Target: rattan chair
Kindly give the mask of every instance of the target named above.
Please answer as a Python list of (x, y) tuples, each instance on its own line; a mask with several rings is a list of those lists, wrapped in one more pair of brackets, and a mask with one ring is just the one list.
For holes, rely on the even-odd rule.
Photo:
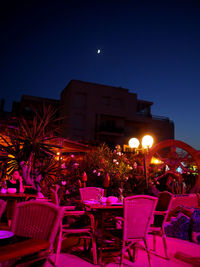
[[(55, 265), (58, 266), (59, 261), (59, 257), (61, 250), (62, 241), (70, 237), (79, 237), (79, 241), (76, 245), (75, 243), (76, 246), (80, 245), (80, 240), (83, 239), (84, 241), (84, 248), (86, 251), (86, 240), (90, 238), (91, 244), (87, 247), (87, 251), (88, 250), (92, 249), (93, 255), (93, 263), (97, 265), (97, 253), (96, 246), (95, 227), (95, 223), (93, 215), (84, 211), (79, 211), (75, 210), (75, 206), (62, 206), (64, 211), (62, 220), (60, 222), (59, 233), (55, 257)], [(57, 205), (59, 206), (60, 202), (59, 193), (59, 185), (56, 185), (55, 188), (51, 188), (51, 201)], [(83, 223), (87, 219), (87, 224)], [(85, 219), (80, 219), (82, 217)], [(75, 222), (78, 220), (78, 223)]]
[[(103, 256), (104, 252), (108, 252), (105, 254), (109, 254), (109, 250), (111, 246), (110, 242), (114, 242), (115, 248), (120, 248), (121, 253), (120, 262), (120, 266), (122, 266), (125, 253), (128, 252), (131, 260), (135, 260), (135, 245), (140, 241), (144, 241), (145, 249), (147, 253), (149, 262), (149, 266), (151, 266), (150, 255), (149, 250), (147, 246), (146, 236), (147, 236), (152, 216), (156, 206), (157, 202), (157, 198), (155, 197), (144, 195), (139, 195), (137, 196), (133, 196), (124, 198), (124, 213), (123, 218), (119, 218), (122, 222), (122, 229), (109, 229), (109, 231), (103, 230), (100, 251), (99, 263), (102, 264), (103, 260)], [(131, 252), (133, 248), (133, 256)]]
[(92, 200), (90, 199), (96, 200), (100, 200), (104, 195), (104, 190), (103, 188), (93, 187), (83, 187), (85, 188), (80, 188), (79, 190), (80, 192), (81, 200), (85, 201), (86, 200)]
[[(88, 250), (92, 249), (93, 259), (93, 263), (97, 265), (97, 250), (96, 246), (95, 225), (95, 221), (94, 216), (90, 213), (83, 211), (79, 211), (73, 210), (75, 211), (69, 211), (65, 210), (63, 220), (68, 219), (73, 217), (78, 219), (78, 223), (67, 224), (61, 223), (60, 225), (60, 229), (57, 248), (55, 261), (55, 265), (57, 265), (58, 264), (59, 256), (61, 249), (61, 245), (63, 240), (70, 237), (78, 237), (79, 241), (76, 245), (76, 246), (80, 245), (80, 240), (83, 239), (84, 241), (84, 249), (90, 251)], [(86, 246), (86, 241), (88, 238), (91, 242), (87, 248)], [(84, 223), (85, 221), (84, 219), (87, 219), (87, 224)], [(85, 218), (82, 220), (80, 220), (81, 217)]]
[(165, 258), (168, 259), (167, 248), (166, 238), (164, 230), (164, 225), (167, 219), (171, 206), (173, 198), (173, 194), (167, 191), (162, 191), (164, 192), (160, 192), (158, 196), (158, 200), (156, 208), (154, 212), (154, 223), (150, 226), (149, 233), (151, 233), (153, 236), (153, 250), (155, 253), (156, 249), (156, 236), (160, 236), (162, 237), (165, 254)]
[(27, 263), (37, 262), (41, 260), (49, 260), (53, 264), (49, 257), (53, 252), (54, 243), (56, 238), (63, 215), (63, 209), (51, 203), (42, 201), (32, 200), (31, 201), (23, 202), (17, 204), (16, 206), (14, 215), (11, 226), (11, 231), (15, 233), (15, 235), (32, 238), (39, 240), (45, 240), (49, 242), (49, 246), (48, 250), (21, 259), (17, 263), (17, 265)]

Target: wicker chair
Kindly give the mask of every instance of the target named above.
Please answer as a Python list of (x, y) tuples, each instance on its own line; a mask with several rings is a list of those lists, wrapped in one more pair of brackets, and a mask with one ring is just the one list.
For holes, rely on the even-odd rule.
[(31, 255), (27, 257), (20, 259), (16, 264), (21, 264), (43, 260), (49, 260), (53, 264), (50, 260), (49, 257), (53, 251), (54, 242), (56, 237), (63, 214), (63, 209), (51, 203), (46, 202), (42, 201), (32, 200), (33, 201), (22, 202), (17, 204), (16, 206), (14, 215), (11, 226), (11, 231), (17, 235), (36, 239), (41, 240), (47, 240), (50, 245), (47, 251), (43, 251), (42, 253), (37, 253), (37, 255)]
[[(84, 211), (79, 211), (75, 210), (75, 206), (63, 206), (63, 208), (64, 212), (62, 220), (60, 222), (59, 234), (55, 258), (55, 262), (54, 262), (56, 266), (58, 265), (62, 242), (66, 238), (74, 236), (79, 237), (79, 241), (77, 245), (81, 244), (80, 243), (80, 239), (84, 239), (84, 247), (86, 250), (86, 239), (90, 239), (91, 241), (91, 246), (88, 247), (88, 251), (92, 246), (93, 252), (93, 264), (97, 264), (96, 240), (95, 235), (95, 223), (93, 215)], [(56, 185), (55, 189), (51, 189), (51, 201), (57, 205), (59, 206), (59, 195), (58, 193), (59, 189), (59, 185)], [(89, 218), (89, 223), (85, 225), (84, 220), (80, 220), (81, 217)], [(82, 225), (78, 223), (78, 225), (74, 222), (77, 220), (81, 221)], [(70, 226), (70, 222), (71, 220), (71, 224)]]
[(156, 208), (154, 212), (154, 223), (150, 226), (149, 233), (151, 233), (153, 236), (153, 250), (155, 253), (156, 249), (156, 236), (160, 236), (162, 237), (165, 254), (165, 258), (168, 259), (167, 248), (166, 238), (164, 230), (164, 225), (167, 219), (172, 203), (173, 198), (173, 194), (167, 191), (162, 191), (164, 192), (160, 192), (158, 196), (158, 200)]
[(81, 200), (89, 200), (91, 199), (98, 200), (102, 197), (104, 196), (104, 189), (96, 187), (84, 187), (79, 189), (80, 191)]
[[(124, 198), (124, 214), (122, 219), (118, 217), (118, 221), (120, 219), (122, 223), (122, 229), (109, 229), (109, 231), (103, 230), (101, 243), (99, 261), (102, 265), (103, 255), (103, 250), (106, 251), (107, 244), (110, 250), (111, 245), (109, 243), (115, 241), (114, 245), (115, 245), (114, 249), (120, 248), (121, 253), (120, 262), (120, 266), (123, 266), (123, 261), (124, 255), (126, 251), (128, 252), (131, 260), (135, 260), (135, 246), (138, 241), (143, 241), (148, 255), (149, 266), (151, 266), (150, 258), (150, 254), (147, 246), (146, 237), (150, 225), (151, 219), (157, 203), (157, 198), (155, 197), (144, 195), (140, 195), (136, 196), (132, 196)], [(133, 249), (133, 256), (131, 253), (131, 249)]]
[[(89, 219), (89, 223), (88, 224), (84, 224), (84, 220), (77, 224), (75, 223), (71, 225), (62, 223), (60, 225), (60, 229), (57, 248), (55, 261), (55, 265), (57, 265), (61, 248), (62, 241), (67, 238), (72, 237), (79, 237), (79, 241), (76, 245), (76, 246), (80, 244), (80, 239), (84, 239), (84, 249), (89, 251), (92, 247), (93, 259), (93, 263), (97, 265), (97, 251), (96, 246), (95, 225), (95, 220), (93, 215), (84, 211), (69, 211), (65, 210), (63, 221), (64, 219), (68, 219), (71, 217), (80, 219), (83, 216)], [(86, 246), (86, 239), (90, 239), (91, 243), (87, 248)], [(83, 225), (80, 224), (82, 223)]]
[[(49, 201), (53, 203), (58, 206), (60, 206), (60, 201), (59, 190), (60, 186), (58, 185), (56, 185), (55, 188), (51, 188), (51, 192)], [(68, 205), (66, 206), (62, 206), (62, 207), (64, 211), (64, 212), (70, 210), (75, 210), (75, 206), (73, 205)]]

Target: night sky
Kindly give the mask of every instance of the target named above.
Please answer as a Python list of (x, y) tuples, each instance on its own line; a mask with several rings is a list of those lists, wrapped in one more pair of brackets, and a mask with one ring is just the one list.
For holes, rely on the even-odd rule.
[[(154, 102), (152, 109), (152, 115), (166, 116), (175, 122), (175, 139), (183, 141), (200, 150), (200, 8), (200, 1), (187, 0), (189, 1), (170, 1), (161, 0), (157, 1), (128, 0), (114, 1), (110, 0), (88, 1), (83, 0), (77, 1), (41, 0), (11, 1), (7, 0), (0, 8), (0, 28), (1, 36), (0, 47), (1, 55), (0, 74), (1, 98), (5, 98), (5, 109), (9, 111), (13, 101), (20, 101), (22, 94), (59, 99), (61, 92), (71, 79), (75, 79), (115, 86), (120, 86), (138, 94), (138, 98)], [(97, 54), (97, 49), (101, 49), (101, 53)]]

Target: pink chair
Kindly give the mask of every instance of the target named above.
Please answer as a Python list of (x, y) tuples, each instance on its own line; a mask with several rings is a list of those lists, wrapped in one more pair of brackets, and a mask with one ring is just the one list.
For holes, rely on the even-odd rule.
[(151, 233), (153, 236), (153, 250), (155, 253), (156, 249), (156, 236), (160, 236), (162, 237), (165, 254), (166, 259), (168, 259), (167, 248), (166, 238), (164, 230), (164, 225), (167, 219), (169, 212), (170, 211), (174, 195), (167, 191), (162, 191), (164, 192), (160, 192), (158, 196), (158, 200), (155, 211), (154, 212), (154, 223), (150, 226), (149, 233)]
[[(49, 201), (53, 203), (58, 206), (60, 206), (60, 203), (59, 190), (60, 186), (59, 185), (55, 185), (55, 188), (51, 188), (51, 192)], [(67, 211), (72, 210), (70, 211), (75, 210), (76, 206), (69, 205), (67, 206), (61, 206), (63, 208), (64, 212)]]
[[(151, 267), (150, 254), (147, 245), (146, 238), (149, 228), (152, 216), (156, 206), (157, 202), (157, 198), (155, 197), (144, 195), (138, 195), (136, 196), (132, 196), (124, 198), (124, 213), (123, 218), (121, 218), (122, 225), (122, 229), (109, 229), (109, 231), (103, 230), (102, 240), (100, 250), (100, 257), (99, 261), (102, 262), (103, 254), (103, 250), (106, 251), (106, 246), (110, 247), (110, 241), (115, 241), (115, 245), (119, 246), (121, 251), (120, 266), (124, 265), (123, 264), (123, 260), (125, 252), (127, 251), (132, 261), (135, 257), (135, 246), (138, 241), (143, 241), (148, 255), (149, 265)], [(131, 255), (131, 249), (133, 249), (133, 255)]]
[[(86, 245), (86, 241), (86, 239), (90, 239), (92, 243), (93, 259), (93, 263), (97, 265), (97, 253), (96, 248), (95, 227), (95, 223), (93, 215), (84, 211), (75, 211), (75, 206), (63, 206), (64, 213), (63, 216), (62, 220), (60, 222), (59, 234), (58, 241), (55, 258), (55, 266), (57, 266), (59, 261), (59, 257), (61, 249), (62, 241), (67, 238), (71, 236), (71, 237), (74, 236), (79, 237), (79, 243), (76, 245), (80, 244), (80, 238), (84, 239), (84, 245)], [(59, 185), (56, 185), (55, 188), (51, 189), (51, 201), (55, 203), (55, 204), (59, 206), (59, 197), (58, 195)], [(76, 227), (67, 223), (71, 220), (71, 221), (75, 221), (81, 217), (84, 217), (88, 217), (90, 222), (86, 225), (82, 225), (78, 224)]]
[(104, 196), (104, 189), (96, 187), (83, 187), (85, 188), (80, 188), (79, 190), (80, 192), (81, 200), (89, 200), (93, 199), (94, 200), (98, 200)]
[[(55, 265), (57, 265), (61, 248), (62, 241), (67, 238), (74, 236), (79, 237), (79, 242), (77, 245), (81, 244), (80, 243), (80, 238), (84, 239), (84, 248), (86, 251), (86, 239), (90, 239), (91, 243), (92, 243), (93, 263), (97, 265), (97, 251), (96, 246), (95, 225), (95, 220), (93, 215), (84, 211), (67, 211), (65, 210), (63, 219), (71, 217), (75, 218), (79, 218), (79, 220), (81, 216), (88, 217), (89, 221), (88, 225), (82, 224), (84, 225), (78, 224), (75, 228), (75, 225), (71, 225), (62, 223), (60, 225), (60, 229), (56, 254), (55, 263)], [(91, 247), (90, 244), (88, 248), (88, 251)]]
[(48, 250), (41, 253), (32, 258), (32, 254), (30, 258), (22, 259), (18, 262), (29, 262), (29, 261), (33, 262), (38, 261), (42, 259), (47, 259), (50, 261), (49, 257), (53, 251), (54, 242), (59, 229), (60, 223), (62, 219), (63, 213), (63, 209), (51, 203), (42, 201), (32, 200), (33, 201), (22, 202), (17, 204), (15, 210), (14, 216), (11, 225), (11, 231), (15, 233), (15, 235), (32, 238), (39, 240), (45, 240), (49, 242), (49, 246)]

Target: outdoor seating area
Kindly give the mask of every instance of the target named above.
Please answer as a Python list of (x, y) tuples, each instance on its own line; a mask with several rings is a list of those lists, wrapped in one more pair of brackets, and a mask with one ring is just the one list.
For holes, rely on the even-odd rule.
[[(169, 261), (161, 257), (156, 256), (155, 254), (151, 254), (151, 266), (154, 267), (164, 266), (167, 267), (186, 267), (199, 266), (199, 245), (194, 243), (174, 238), (167, 237), (168, 251)], [(63, 244), (63, 249), (61, 252), (59, 262), (59, 267), (72, 266), (88, 267), (101, 266), (100, 264), (94, 265), (91, 259), (89, 260), (80, 252), (81, 248), (77, 251), (70, 252), (65, 249), (68, 247), (68, 243), (65, 244)], [(147, 255), (146, 251), (142, 249), (138, 249), (136, 255), (136, 259), (134, 263), (129, 261), (129, 257), (128, 252), (125, 256), (124, 262), (124, 266), (131, 267), (131, 266), (138, 267), (144, 267), (149, 266), (148, 261)], [(104, 265), (108, 267), (119, 267), (120, 259), (119, 255), (114, 257), (108, 258)], [(157, 245), (158, 251), (157, 251), (160, 255), (164, 255), (164, 250), (162, 246), (162, 240), (159, 236), (157, 239)], [(147, 241), (151, 249), (153, 246), (153, 240), (151, 235), (147, 235)], [(50, 263), (46, 263), (45, 267), (51, 267)], [(54, 260), (54, 255), (50, 257)], [(69, 240), (69, 242), (73, 242), (73, 240)]]
[[(98, 187), (96, 191), (97, 198), (82, 200), (82, 193), (74, 206), (61, 206), (59, 203), (53, 204), (51, 199), (38, 200), (34, 199), (19, 202), (15, 205), (13, 217), (10, 226), (5, 230), (0, 230), (1, 234), (8, 235), (12, 233), (12, 235), (5, 238), (1, 237), (0, 244), (0, 262), (5, 266), (9, 266), (14, 262), (17, 266), (21, 264), (28, 264), (36, 262), (40, 266), (65, 266), (63, 262), (70, 261), (80, 262), (84, 266), (101, 265), (116, 266), (114, 265), (141, 266), (160, 266), (157, 264), (167, 264), (171, 266), (190, 266), (190, 264), (195, 264), (192, 266), (198, 266), (200, 259), (196, 252), (200, 250), (199, 244), (179, 238), (175, 238), (171, 237), (167, 228), (170, 222), (168, 218), (172, 207), (172, 203), (175, 198), (179, 198), (166, 191), (159, 194), (157, 198), (147, 195), (138, 195), (126, 197), (122, 201), (118, 198), (98, 197), (100, 191)], [(6, 201), (0, 200), (1, 214), (5, 213), (6, 205)], [(200, 226), (199, 221), (196, 220), (193, 226), (198, 231)], [(90, 187), (80, 189), (90, 192)], [(194, 218), (200, 217), (200, 213), (193, 215)], [(195, 211), (200, 210), (197, 206)], [(187, 246), (190, 249), (184, 250)], [(177, 248), (176, 243), (180, 245)], [(55, 191), (58, 195), (58, 190)]]
[[(200, 259), (196, 251), (200, 251), (200, 179), (197, 171), (198, 159), (189, 149), (180, 142), (169, 140), (155, 146), (126, 152), (119, 145), (112, 149), (105, 144), (80, 152), (75, 145), (76, 152), (64, 154), (65, 148), (59, 145), (60, 141), (55, 142), (55, 138), (51, 138), (51, 120), (49, 115), (49, 128), (47, 122), (42, 126), (40, 117), (36, 116), (33, 128), (31, 123), (23, 120), (17, 130), (2, 134), (0, 150), (1, 154), (0, 199), (0, 264), (5, 267), (10, 266), (26, 266), (37, 264), (37, 266), (90, 266), (97, 265), (143, 266), (185, 266), (189, 265), (198, 266)], [(189, 155), (184, 158), (178, 154), (180, 146)]]

